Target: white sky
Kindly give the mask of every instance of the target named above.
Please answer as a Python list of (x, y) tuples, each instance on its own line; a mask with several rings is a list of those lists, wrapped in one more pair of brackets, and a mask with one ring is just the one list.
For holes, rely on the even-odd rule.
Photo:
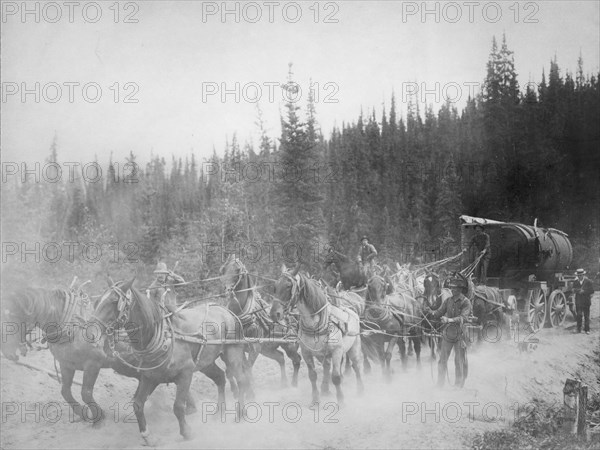
[[(269, 6), (260, 0), (261, 20), (249, 24), (240, 13), (240, 24), (231, 13), (223, 21), (219, 13), (203, 18), (203, 8), (220, 8), (223, 2), (140, 2), (120, 3), (119, 23), (114, 23), (114, 1), (99, 3), (103, 16), (95, 23), (86, 23), (82, 11), (87, 4), (87, 19), (94, 19), (95, 11), (91, 2), (76, 2), (72, 24), (69, 20), (69, 8), (61, 1), (50, 5), (39, 3), (39, 24), (33, 13), (22, 17), (20, 2), (2, 2), (1, 63), (2, 89), (2, 161), (44, 161), (55, 132), (58, 137), (60, 161), (90, 162), (96, 155), (104, 163), (112, 151), (114, 160), (122, 162), (131, 149), (143, 163), (153, 154), (184, 156), (194, 152), (199, 159), (209, 156), (214, 147), (222, 154), (226, 138), (237, 132), (239, 141), (257, 142), (256, 103), (229, 94), (222, 103), (220, 93), (203, 98), (203, 83), (225, 84), (228, 89), (253, 83), (262, 86), (261, 105), (270, 135), (278, 138), (282, 91), (277, 87), (275, 101), (269, 101), (268, 83), (285, 83), (289, 62), (293, 62), (294, 77), (303, 90), (299, 105), (304, 106), (310, 77), (319, 84), (318, 119), (327, 136), (334, 124), (355, 121), (362, 107), (366, 114), (375, 107), (379, 121), (384, 101), (388, 112), (390, 95), (395, 91), (399, 110), (405, 115), (407, 84), (417, 82), (419, 87), (434, 91), (437, 81), (439, 94), (455, 97), (457, 90), (441, 88), (448, 83), (457, 83), (463, 90), (456, 106), (463, 107), (469, 89), (465, 83), (482, 83), (492, 38), (506, 32), (509, 48), (515, 52), (515, 63), (521, 85), (531, 80), (539, 83), (543, 67), (547, 73), (550, 59), (556, 55), (560, 67), (574, 72), (581, 51), (586, 73), (598, 73), (600, 48), (599, 1), (474, 2), (472, 24), (469, 18), (469, 2), (437, 3), (440, 14), (437, 22), (434, 14), (421, 18), (422, 2), (362, 1), (320, 2), (318, 23), (314, 23), (314, 2), (298, 2), (303, 16), (294, 24), (295, 7), (291, 2), (274, 2), (273, 24), (269, 22)], [(81, 87), (88, 82), (98, 83), (103, 93), (97, 104), (84, 100)], [(22, 84), (33, 90), (36, 82), (41, 84), (39, 104), (33, 94), (21, 97)], [(133, 93), (134, 86), (124, 89), (127, 82), (134, 83), (139, 89), (133, 96), (139, 103), (124, 103), (124, 96)], [(254, 18), (257, 9), (242, 2), (239, 10)], [(137, 4), (136, 23), (123, 23), (124, 18)], [(57, 95), (53, 82), (61, 87), (62, 97), (55, 104), (48, 101)], [(73, 103), (69, 103), (69, 87), (63, 83), (75, 83)], [(456, 4), (463, 14), (455, 24), (443, 18), (453, 19), (457, 11)], [(338, 23), (323, 23), (326, 16), (332, 13)], [(114, 103), (115, 83), (119, 83), (120, 99)], [(55, 23), (49, 23), (57, 14), (57, 4), (63, 16)], [(502, 17), (493, 24), (497, 4)], [(426, 97), (427, 103), (435, 103), (433, 92)], [(338, 103), (323, 103), (327, 94)], [(250, 87), (245, 92), (253, 98), (256, 91)], [(234, 9), (236, 2), (226, 2), (227, 8)], [(427, 2), (428, 8), (434, 9), (437, 2)], [(402, 15), (418, 8), (416, 15)], [(87, 93), (94, 98), (93, 87)], [(27, 3), (34, 10), (36, 2)]]

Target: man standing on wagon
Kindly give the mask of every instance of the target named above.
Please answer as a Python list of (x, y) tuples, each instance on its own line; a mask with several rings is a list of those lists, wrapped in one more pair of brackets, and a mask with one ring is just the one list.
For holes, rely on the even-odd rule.
[(592, 281), (589, 278), (585, 277), (586, 271), (582, 268), (576, 270), (577, 280), (574, 281), (573, 288), (576, 298), (577, 328), (578, 333), (582, 333), (582, 318), (584, 323), (584, 330), (586, 334), (590, 333), (589, 321), (590, 315), (591, 297), (594, 292)]
[(358, 256), (358, 261), (361, 266), (362, 270), (365, 274), (367, 278), (370, 278), (373, 274), (374, 259), (377, 254), (377, 251), (373, 245), (368, 242), (367, 236), (363, 236), (361, 239), (361, 245)]
[(455, 354), (455, 386), (462, 389), (468, 374), (467, 344), (468, 334), (466, 331), (466, 326), (472, 311), (471, 303), (465, 295), (468, 291), (468, 285), (466, 279), (456, 275), (453, 278), (449, 279), (447, 285), (452, 290), (452, 296), (445, 301), (440, 308), (432, 312), (430, 308), (426, 307), (425, 310), (428, 316), (434, 319), (441, 319), (442, 324), (444, 324), (442, 331), (442, 342), (438, 365), (438, 387), (444, 387), (447, 370), (447, 362), (453, 349)]
[(487, 281), (487, 271), (491, 255), (490, 252), (490, 239), (489, 234), (485, 233), (483, 225), (479, 224), (475, 226), (476, 235), (472, 239), (469, 246), (470, 250), (474, 245), (478, 252), (476, 259), (479, 255), (483, 255), (476, 270), (476, 273), (479, 283), (485, 285)]

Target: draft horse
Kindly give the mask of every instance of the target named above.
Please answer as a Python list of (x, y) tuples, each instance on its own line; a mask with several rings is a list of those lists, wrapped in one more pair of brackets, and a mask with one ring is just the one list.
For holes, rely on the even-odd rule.
[[(238, 415), (249, 384), (244, 369), (244, 350), (237, 318), (226, 308), (213, 304), (206, 304), (196, 308), (188, 308), (164, 316), (159, 304), (149, 299), (134, 286), (134, 279), (122, 284), (114, 285), (104, 294), (91, 318), (91, 322), (99, 324), (103, 338), (110, 349), (114, 349), (116, 331), (125, 329), (133, 349), (133, 355), (120, 356), (121, 362), (136, 368), (140, 373), (140, 381), (133, 402), (140, 434), (150, 446), (153, 441), (150, 436), (144, 412), (145, 402), (160, 383), (175, 383), (177, 387), (173, 411), (179, 422), (180, 434), (186, 439), (191, 438), (191, 430), (185, 419), (185, 405), (194, 372), (213, 368), (216, 359), (222, 356), (228, 371), (235, 379), (239, 388)], [(224, 399), (224, 383), (219, 388), (220, 401)], [(226, 344), (225, 339), (233, 336), (236, 340)]]
[(281, 373), (281, 386), (287, 386), (287, 380), (284, 355), (277, 349), (281, 347), (292, 361), (293, 369), (292, 386), (296, 387), (301, 360), (301, 356), (298, 352), (299, 344), (296, 340), (288, 343), (276, 342), (269, 342), (269, 339), (283, 339), (289, 337), (289, 326), (274, 322), (269, 315), (270, 307), (260, 296), (244, 264), (232, 254), (220, 269), (221, 281), (225, 286), (228, 300), (227, 307), (240, 319), (245, 337), (265, 339), (262, 343), (258, 342), (247, 344), (246, 351), (249, 355), (247, 362), (250, 376), (252, 368), (257, 358), (259, 353), (274, 360), (279, 364)]
[[(420, 359), (423, 310), (417, 301), (407, 292), (403, 292), (393, 288), (383, 277), (376, 275), (369, 280), (367, 287), (367, 305), (365, 313), (365, 322), (374, 329), (374, 339), (377, 344), (377, 350), (384, 372), (387, 376), (391, 376), (391, 358), (393, 349), (397, 343), (400, 349), (403, 367), (406, 363), (406, 353), (405, 342), (408, 338), (413, 344), (418, 366), (420, 366)], [(387, 347), (384, 352), (384, 346), (387, 341)]]
[(343, 404), (344, 396), (342, 389), (342, 364), (345, 354), (351, 361), (356, 377), (359, 394), (363, 391), (362, 375), (362, 362), (359, 318), (353, 311), (336, 307), (327, 300), (327, 296), (318, 281), (298, 272), (299, 265), (290, 273), (283, 265), (282, 273), (275, 286), (275, 297), (271, 311), (271, 317), (278, 322), (296, 306), (300, 314), (298, 336), (303, 358), (307, 365), (312, 386), (312, 403), (319, 403), (319, 391), (317, 387), (317, 375), (314, 358), (316, 357), (323, 365), (322, 393), (329, 392), (329, 375), (336, 389), (338, 404)]
[(333, 264), (336, 268), (341, 280), (343, 286), (345, 290), (349, 290), (354, 287), (360, 287), (366, 285), (367, 281), (367, 276), (361, 268), (357, 261), (351, 259), (345, 255), (332, 249), (330, 249), (325, 258), (324, 269), (326, 269)]
[[(101, 368), (112, 368), (119, 373), (128, 377), (139, 378), (139, 374), (127, 367), (110, 360), (88, 326), (86, 321), (91, 313), (93, 307), (87, 295), (82, 291), (81, 286), (77, 289), (69, 289), (23, 288), (8, 296), (3, 306), (3, 326), (7, 331), (2, 347), (3, 355), (16, 362), (19, 358), (16, 352), (20, 347), (22, 356), (27, 355), (27, 337), (36, 333), (36, 328), (41, 331), (42, 341), (47, 343), (52, 354), (58, 363), (61, 377), (61, 394), (76, 416), (93, 423), (98, 427), (104, 419), (104, 413), (95, 400), (93, 394), (94, 385)], [(85, 406), (80, 404), (73, 396), (71, 388), (76, 370), (84, 371), (81, 396)], [(127, 352), (128, 346), (120, 341), (117, 346), (118, 351)]]

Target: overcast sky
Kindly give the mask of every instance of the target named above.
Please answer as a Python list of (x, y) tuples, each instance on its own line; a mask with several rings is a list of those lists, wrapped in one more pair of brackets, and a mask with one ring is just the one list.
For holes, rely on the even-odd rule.
[[(222, 17), (221, 2), (123, 2), (116, 9), (113, 2), (76, 2), (72, 10), (63, 3), (27, 3), (31, 12), (23, 16), (22, 2), (2, 2), (1, 63), (2, 87), (2, 161), (44, 161), (55, 132), (58, 138), (59, 158), (63, 161), (107, 161), (110, 151), (120, 161), (132, 150), (143, 163), (153, 154), (184, 156), (194, 152), (201, 160), (215, 149), (222, 154), (226, 138), (237, 132), (239, 142), (257, 142), (257, 103), (263, 111), (270, 136), (278, 137), (283, 90), (274, 84), (285, 84), (289, 62), (293, 62), (294, 78), (301, 88), (297, 101), (304, 106), (311, 77), (317, 97), (317, 117), (327, 138), (332, 126), (355, 120), (362, 109), (367, 115), (374, 107), (379, 121), (384, 103), (387, 110), (394, 90), (400, 112), (405, 115), (407, 92), (427, 89), (426, 104), (449, 97), (462, 108), (470, 89), (478, 89), (483, 80), (492, 37), (506, 33), (509, 48), (513, 50), (520, 84), (540, 81), (542, 70), (556, 54), (560, 68), (574, 71), (581, 51), (585, 72), (598, 74), (600, 48), (599, 1), (489, 2), (428, 2), (431, 13), (422, 17), (422, 2), (288, 2), (224, 3), (234, 12)], [(221, 88), (230, 90), (223, 100)], [(23, 88), (33, 91), (23, 97)]]

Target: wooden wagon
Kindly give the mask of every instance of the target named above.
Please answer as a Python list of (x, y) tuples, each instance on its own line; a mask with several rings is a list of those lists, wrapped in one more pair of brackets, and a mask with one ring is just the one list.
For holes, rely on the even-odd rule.
[[(575, 315), (572, 293), (572, 283), (576, 278), (569, 269), (573, 256), (572, 246), (566, 233), (552, 228), (544, 228), (516, 223), (503, 222), (461, 215), (461, 244), (463, 249), (469, 248), (477, 225), (483, 225), (485, 231), (490, 237), (490, 257), (486, 285), (498, 289), (505, 304), (517, 305), (515, 314), (519, 316), (519, 322), (527, 324), (534, 332), (545, 326), (550, 327), (560, 326), (564, 323), (568, 309)], [(462, 266), (466, 267), (474, 260), (473, 251), (463, 254)]]

